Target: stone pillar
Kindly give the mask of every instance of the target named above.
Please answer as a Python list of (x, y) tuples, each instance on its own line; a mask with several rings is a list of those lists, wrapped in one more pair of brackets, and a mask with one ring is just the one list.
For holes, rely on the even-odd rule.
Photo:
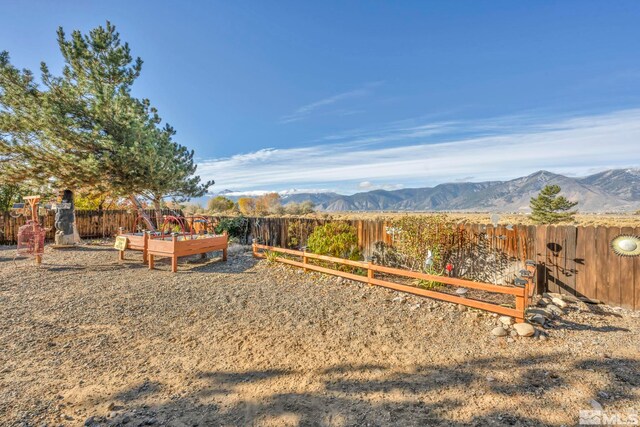
[(64, 190), (56, 205), (55, 224), (56, 231), (55, 238), (55, 245), (71, 245), (76, 243), (76, 237), (74, 232), (75, 226), (75, 219), (73, 197), (73, 193), (69, 190)]

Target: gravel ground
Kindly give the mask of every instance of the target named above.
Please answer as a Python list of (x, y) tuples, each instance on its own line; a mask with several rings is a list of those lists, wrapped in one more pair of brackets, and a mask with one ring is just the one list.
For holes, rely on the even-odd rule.
[(119, 264), (116, 252), (107, 247), (86, 246), (65, 250), (47, 249), (40, 269), (27, 260), (13, 261), (14, 249), (0, 246), (0, 425), (170, 425), (174, 426), (245, 425), (359, 425), (575, 425), (580, 410), (602, 407), (609, 412), (640, 409), (640, 314), (608, 307), (573, 303), (534, 337), (493, 337), (491, 332), (499, 322), (490, 314), (398, 293), (253, 259), (250, 253), (234, 247), (225, 264), (218, 257), (181, 263), (178, 274), (169, 273), (169, 264), (160, 262), (156, 271), (147, 271), (139, 253), (127, 253), (127, 260)]

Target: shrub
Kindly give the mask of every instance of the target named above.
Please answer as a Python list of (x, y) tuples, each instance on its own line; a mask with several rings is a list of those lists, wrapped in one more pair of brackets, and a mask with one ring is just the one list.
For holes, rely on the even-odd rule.
[(332, 222), (315, 228), (313, 232), (309, 237), (307, 243), (307, 248), (314, 253), (353, 260), (357, 260), (361, 259), (361, 253), (358, 247), (357, 233), (356, 229), (347, 223), (337, 222)]
[(268, 193), (255, 199), (255, 213), (258, 215), (265, 215), (274, 214), (278, 213), (279, 209), (281, 208), (280, 197), (278, 193), (272, 192), (274, 193)]
[(244, 236), (248, 222), (246, 218), (239, 216), (240, 217), (226, 218), (222, 218), (215, 228), (216, 234), (222, 234), (225, 230), (230, 237), (240, 238)]
[(277, 252), (273, 251), (265, 251), (264, 253), (267, 263), (271, 265), (275, 264), (277, 262), (278, 254)]
[(285, 213), (292, 215), (302, 215), (309, 214), (314, 212), (314, 203), (308, 200), (300, 203), (291, 202), (284, 206)]
[(395, 268), (399, 268), (403, 266), (403, 258), (401, 254), (394, 247), (389, 245), (382, 241), (378, 241), (374, 243), (374, 250), (372, 256), (372, 262), (379, 265), (391, 267)]
[(211, 198), (207, 203), (207, 208), (209, 212), (225, 212), (234, 209), (235, 203), (231, 200), (223, 196), (216, 196), (215, 198)]
[(246, 198), (239, 198), (237, 202), (239, 210), (243, 215), (251, 215), (255, 214), (256, 207), (256, 203), (255, 200), (256, 199), (244, 197)]
[(308, 237), (313, 231), (313, 223), (310, 221), (297, 219), (293, 219), (288, 224), (287, 231), (288, 239), (287, 246), (290, 248), (300, 248), (306, 241)]
[[(402, 260), (403, 266), (412, 270), (427, 272), (431, 274), (442, 274), (456, 247), (456, 237), (459, 232), (456, 224), (445, 215), (441, 214), (430, 216), (405, 216), (392, 222), (392, 227), (399, 231), (394, 239), (394, 245)], [(431, 264), (426, 263), (430, 251), (431, 255)]]

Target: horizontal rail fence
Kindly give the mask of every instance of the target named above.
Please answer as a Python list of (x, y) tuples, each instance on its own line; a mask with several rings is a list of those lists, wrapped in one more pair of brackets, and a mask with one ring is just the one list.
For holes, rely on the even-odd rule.
[[(592, 226), (515, 225), (511, 226), (484, 224), (461, 224), (465, 243), (460, 245), (454, 261), (456, 274), (484, 282), (509, 283), (529, 258), (537, 262), (536, 287), (538, 292), (548, 291), (600, 300), (609, 304), (640, 311), (640, 257), (622, 257), (615, 254), (610, 247), (611, 240), (621, 234), (640, 236), (640, 227)], [(245, 235), (240, 236), (241, 243), (249, 244), (255, 238), (260, 244), (297, 249), (305, 246), (308, 237), (314, 227), (333, 221), (328, 219), (304, 218), (252, 218), (248, 219)], [(386, 231), (390, 222), (381, 220), (343, 220), (356, 228), (360, 247), (365, 258), (372, 256), (377, 242), (382, 241), (392, 245), (392, 238)]]
[[(119, 227), (123, 227), (127, 230), (131, 230), (134, 226), (138, 214), (134, 211), (120, 210), (75, 210), (76, 224), (81, 238), (105, 238), (117, 235)], [(17, 244), (17, 235), (19, 227), (25, 224), (26, 220), (24, 217), (12, 218), (8, 213), (0, 214), (0, 244), (7, 245), (12, 245)], [(39, 221), (47, 229), (46, 238), (49, 242), (55, 238), (55, 213), (52, 211), (48, 211), (46, 216), (40, 216)], [(176, 210), (162, 210), (162, 215), (174, 215)], [(151, 210), (146, 210), (147, 215), (153, 220), (155, 219), (155, 211)]]
[[(333, 257), (320, 255), (304, 251), (299, 251), (253, 243), (253, 253), (255, 257), (268, 258), (264, 251), (270, 251), (276, 254), (275, 261), (302, 268), (306, 271), (311, 270), (334, 275), (345, 278), (412, 294), (467, 306), (491, 312), (514, 317), (519, 322), (523, 322), (533, 280), (529, 279), (524, 287), (511, 287), (477, 282), (455, 278), (438, 276), (377, 265), (369, 262), (355, 261)], [(414, 279), (438, 282), (447, 285), (462, 287), (481, 291), (515, 296), (515, 308), (508, 307), (479, 300), (398, 283), (388, 280), (377, 278), (376, 273)], [(366, 276), (338, 270), (310, 263), (308, 259), (313, 259), (361, 269), (367, 271)], [(277, 255), (286, 254), (301, 258), (299, 261)]]

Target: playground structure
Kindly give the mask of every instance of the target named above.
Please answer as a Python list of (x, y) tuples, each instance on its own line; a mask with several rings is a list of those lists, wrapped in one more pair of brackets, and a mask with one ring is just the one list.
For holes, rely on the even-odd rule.
[(212, 233), (213, 227), (207, 217), (201, 216), (188, 218), (172, 215), (164, 215), (162, 224), (158, 230), (138, 230), (140, 216), (134, 225), (134, 230), (130, 233), (125, 233), (121, 227), (118, 237), (127, 239), (123, 250), (119, 250), (119, 260), (124, 260), (125, 250), (142, 251), (143, 262), (148, 263), (149, 269), (155, 269), (155, 257), (169, 257), (172, 261), (172, 272), (177, 272), (177, 261), (179, 257), (199, 254), (203, 255), (209, 252), (221, 250), (223, 262), (227, 260), (228, 237), (226, 233), (219, 235)]

